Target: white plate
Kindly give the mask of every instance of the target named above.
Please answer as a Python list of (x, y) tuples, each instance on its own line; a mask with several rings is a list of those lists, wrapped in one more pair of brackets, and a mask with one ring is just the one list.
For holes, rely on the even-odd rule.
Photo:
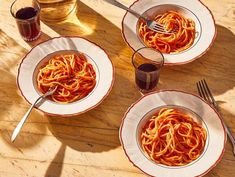
[[(224, 128), (220, 117), (216, 110), (214, 109), (199, 97), (192, 94), (174, 90), (163, 90), (165, 91), (154, 92), (147, 95), (141, 98), (131, 106), (125, 114), (121, 124), (120, 131), (120, 140), (124, 150), (127, 156), (132, 163), (141, 170), (145, 173), (151, 176), (162, 177), (187, 177), (202, 176), (209, 172), (221, 159), (225, 149), (226, 137), (226, 133)], [(168, 105), (182, 107), (189, 110), (199, 116), (202, 120), (203, 124), (207, 131), (207, 139), (205, 147), (203, 152), (200, 157), (186, 166), (172, 167), (157, 164), (147, 158), (142, 151), (139, 145), (138, 138), (139, 130), (139, 125), (144, 117), (155, 109), (159, 107), (166, 106), (170, 106)]]
[(95, 107), (102, 102), (111, 90), (114, 80), (114, 68), (112, 63), (106, 52), (97, 45), (91, 42), (86, 39), (78, 37), (57, 37), (59, 38), (54, 38), (40, 44), (33, 48), (25, 57), (22, 61), (19, 67), (18, 72), (17, 81), (18, 87), (21, 92), (22, 96), (31, 104), (39, 97), (41, 93), (36, 89), (37, 87), (35, 84), (35, 77), (37, 73), (38, 67), (42, 64), (42, 60), (47, 60), (48, 56), (55, 53), (66, 51), (76, 51), (84, 53), (87, 56), (88, 60), (93, 66), (96, 72), (97, 79), (96, 77), (97, 82), (95, 87), (89, 95), (78, 101), (66, 104), (60, 104), (46, 99), (45, 102), (37, 107), (40, 110), (48, 114), (53, 115), (57, 115), (70, 116), (80, 114), (85, 112)]
[[(198, 34), (195, 39), (194, 43), (191, 47), (186, 50), (176, 54), (163, 54), (165, 59), (165, 65), (178, 65), (187, 63), (192, 61), (200, 57), (207, 52), (210, 47), (215, 39), (216, 33), (215, 22), (213, 16), (211, 12), (201, 1), (197, 0), (189, 0), (191, 1), (179, 0), (138, 0), (132, 4), (130, 8), (141, 14), (142, 14), (148, 10), (148, 14), (150, 17), (154, 13), (163, 13), (170, 10), (174, 10), (184, 15), (185, 17), (190, 18), (195, 22), (196, 27), (196, 31)], [(140, 48), (145, 46), (138, 36), (137, 31), (137, 25), (138, 19), (133, 15), (128, 12), (125, 15), (122, 22), (122, 33), (125, 40), (128, 45), (135, 51)]]

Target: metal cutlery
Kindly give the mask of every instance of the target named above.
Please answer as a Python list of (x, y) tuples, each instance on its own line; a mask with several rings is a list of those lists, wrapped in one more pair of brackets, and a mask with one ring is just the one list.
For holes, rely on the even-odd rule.
[(11, 135), (11, 140), (13, 143), (19, 133), (25, 122), (30, 114), (32, 110), (35, 106), (36, 105), (40, 103), (41, 103), (42, 100), (48, 96), (52, 95), (56, 90), (57, 89), (57, 85), (56, 87), (53, 87), (49, 89), (46, 93), (37, 98), (35, 102), (34, 102), (26, 113), (20, 121), (14, 130), (12, 136)]
[(138, 13), (130, 8), (127, 7), (119, 2), (115, 0), (104, 0), (112, 4), (113, 5), (114, 5), (127, 11), (131, 13), (138, 18), (140, 18), (144, 20), (145, 20), (146, 24), (147, 24), (148, 28), (156, 32), (166, 34), (171, 34), (175, 32), (174, 30), (170, 31), (167, 31), (164, 26), (164, 25), (161, 24), (156, 22), (156, 21), (149, 19), (146, 17)]
[[(201, 97), (215, 108), (216, 108), (217, 111), (220, 112), (220, 109), (213, 96), (205, 79), (201, 80), (196, 83), (198, 92)], [(226, 124), (222, 118), (222, 122), (224, 126), (228, 136), (232, 144), (233, 148), (233, 153), (235, 156), (235, 139), (233, 135), (232, 134), (232, 133), (229, 128)]]

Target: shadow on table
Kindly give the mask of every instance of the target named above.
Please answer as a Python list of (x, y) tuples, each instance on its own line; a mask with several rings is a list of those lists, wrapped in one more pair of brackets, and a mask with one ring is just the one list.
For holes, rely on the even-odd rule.
[(36, 40), (29, 42), (27, 42), (29, 46), (30, 45), (32, 47), (34, 47), (39, 44), (50, 39), (51, 37), (46, 34), (47, 33), (42, 32), (41, 33), (40, 37)]
[[(235, 83), (231, 81), (235, 79), (235, 72), (231, 72), (235, 69), (235, 59), (234, 61), (235, 52), (234, 48), (235, 44), (235, 37), (233, 33), (228, 29), (220, 25), (216, 25), (217, 31), (217, 36), (212, 46), (206, 54), (194, 61), (190, 63), (178, 66), (172, 66), (166, 67), (162, 70), (161, 77), (161, 88), (174, 88), (188, 91), (192, 92), (192, 91), (196, 93), (196, 82), (204, 78), (208, 81), (208, 83), (212, 90), (215, 95), (222, 94), (229, 90), (234, 88)], [(173, 76), (177, 74), (177, 79)], [(226, 78), (226, 80), (223, 79)]]
[(62, 172), (63, 165), (62, 163), (64, 159), (66, 147), (66, 145), (62, 144), (60, 148), (56, 154), (54, 158), (47, 169), (45, 173), (45, 177), (60, 177)]
[[(16, 75), (19, 64), (22, 58), (28, 50), (22, 47), (13, 39), (0, 29), (0, 59), (1, 57), (0, 66), (0, 74), (1, 78), (0, 83), (0, 95), (1, 99), (0, 108), (1, 118), (0, 122), (1, 128), (1, 135), (5, 142), (12, 146), (16, 147), (20, 152), (23, 151), (19, 148), (27, 148), (36, 145), (42, 138), (42, 136), (37, 136), (33, 137), (29, 134), (34, 133), (30, 130), (36, 131), (41, 133), (45, 132), (45, 126), (41, 126), (40, 124), (36, 123), (30, 124), (29, 122), (37, 122), (43, 116), (35, 111), (33, 111), (27, 125), (24, 127), (14, 143), (11, 143), (10, 139), (12, 132), (27, 110), (29, 106), (27, 103), (24, 109), (22, 102), (26, 103), (20, 95), (16, 83)], [(16, 109), (18, 104), (18, 109)], [(35, 141), (35, 137), (37, 138)]]
[[(235, 77), (235, 72), (231, 72), (235, 69), (235, 59), (234, 61), (235, 52), (234, 48), (235, 44), (235, 35), (228, 29), (220, 25), (216, 25), (217, 31), (217, 35), (215, 40), (212, 46), (206, 54), (194, 61), (185, 65), (166, 67), (162, 70), (161, 77), (161, 85), (160, 83), (161, 88), (173, 88), (187, 91), (197, 93), (196, 82), (204, 78), (207, 80), (208, 84), (212, 91), (214, 95), (221, 95), (225, 93), (234, 89), (235, 85), (234, 79)], [(218, 100), (218, 101), (219, 105), (225, 103)], [(177, 75), (177, 79), (172, 76)]]

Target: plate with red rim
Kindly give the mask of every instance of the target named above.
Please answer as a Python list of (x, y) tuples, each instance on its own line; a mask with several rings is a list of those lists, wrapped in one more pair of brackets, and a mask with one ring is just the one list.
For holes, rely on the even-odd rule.
[(45, 101), (41, 104), (35, 107), (47, 114), (52, 115), (72, 116), (80, 114), (90, 110), (97, 106), (104, 100), (111, 90), (114, 82), (114, 67), (111, 60), (105, 51), (100, 47), (96, 44), (84, 38), (78, 37), (74, 37), (70, 36), (66, 37), (63, 37), (59, 37), (53, 38), (41, 43), (30, 50), (22, 60), (18, 69), (18, 73), (17, 80), (18, 87), (23, 97), (31, 104), (42, 94), (37, 87), (36, 82), (36, 77), (38, 72), (40, 68), (51, 56), (66, 53), (83, 53), (87, 59), (88, 62), (92, 64), (96, 74), (96, 84), (94, 88), (88, 95), (81, 99), (70, 103), (65, 104), (61, 104), (53, 101), (49, 99), (45, 99)]
[[(120, 140), (125, 153), (131, 163), (145, 173), (151, 176), (162, 177), (187, 177), (202, 176), (209, 172), (222, 158), (225, 150), (226, 138), (226, 133), (219, 114), (216, 110), (199, 97), (193, 94), (177, 90), (163, 90), (159, 91), (153, 92), (142, 97), (133, 104), (127, 111), (124, 116), (120, 126), (119, 135)], [(146, 116), (151, 114), (155, 111), (163, 107), (177, 107), (186, 110), (199, 118), (207, 133), (206, 143), (203, 151), (197, 159), (183, 166), (168, 166), (154, 162), (147, 157), (142, 150), (139, 136), (142, 129), (143, 121), (146, 121)]]
[[(195, 27), (196, 33), (194, 42), (191, 47), (181, 52), (177, 53), (167, 54), (168, 53), (163, 53), (165, 60), (165, 65), (179, 65), (183, 64), (188, 63), (200, 57), (207, 52), (213, 43), (215, 39), (216, 35), (216, 30), (214, 17), (208, 7), (205, 6), (201, 1), (197, 0), (186, 1), (182, 0), (174, 1), (176, 0), (163, 0), (159, 1), (151, 0), (137, 0), (129, 7), (140, 14), (146, 14), (151, 17), (171, 10), (176, 11), (184, 16), (184, 17), (192, 19), (195, 23)], [(122, 22), (122, 34), (124, 39), (129, 46), (135, 51), (145, 46), (138, 34), (138, 20), (135, 16), (128, 12), (124, 16)]]

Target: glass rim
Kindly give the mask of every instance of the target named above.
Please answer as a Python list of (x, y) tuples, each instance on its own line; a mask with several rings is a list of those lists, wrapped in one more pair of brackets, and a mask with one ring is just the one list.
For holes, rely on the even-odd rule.
[(14, 0), (10, 7), (10, 12), (11, 14), (16, 20), (21, 21), (23, 22), (32, 20), (37, 16), (38, 16), (41, 10), (41, 8), (39, 4), (38, 0), (31, 0), (33, 1), (37, 4), (38, 10), (37, 14), (34, 16), (30, 18), (26, 19), (21, 19), (16, 17), (12, 10), (13, 8), (13, 6), (16, 2), (17, 1), (19, 0)]
[[(134, 58), (135, 54), (139, 52), (139, 51), (143, 49), (147, 49), (151, 50), (160, 54), (162, 58), (162, 62), (161, 63), (160, 68), (154, 71), (147, 72), (147, 73), (151, 73), (150, 74), (155, 72), (162, 68), (164, 66), (165, 60), (164, 56), (161, 51), (160, 51), (157, 49), (155, 49), (147, 47), (142, 47), (140, 48), (133, 53), (132, 56), (132, 64), (136, 70), (140, 71), (138, 72), (146, 73), (146, 72), (139, 69), (138, 68), (135, 64), (134, 62)], [(147, 59), (153, 63), (157, 63), (157, 62), (150, 59)]]

